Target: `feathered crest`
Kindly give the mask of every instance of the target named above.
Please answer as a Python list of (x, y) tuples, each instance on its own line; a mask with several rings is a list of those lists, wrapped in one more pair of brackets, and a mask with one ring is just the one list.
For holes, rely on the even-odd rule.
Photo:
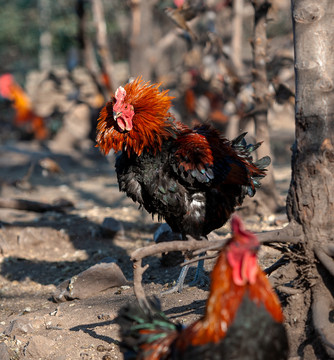
[(133, 126), (132, 130), (127, 132), (120, 132), (115, 128), (116, 123), (113, 116), (113, 107), (116, 101), (114, 95), (102, 110), (98, 120), (96, 141), (102, 152), (107, 155), (112, 148), (115, 152), (122, 151), (126, 151), (129, 157), (133, 153), (139, 156), (145, 149), (154, 153), (161, 150), (163, 140), (174, 135), (175, 127), (172, 116), (169, 112), (172, 97), (168, 95), (168, 90), (160, 91), (158, 87), (162, 84), (150, 84), (150, 82), (144, 82), (140, 76), (132, 82), (125, 85), (124, 88), (126, 94), (124, 102), (132, 105), (134, 109)]

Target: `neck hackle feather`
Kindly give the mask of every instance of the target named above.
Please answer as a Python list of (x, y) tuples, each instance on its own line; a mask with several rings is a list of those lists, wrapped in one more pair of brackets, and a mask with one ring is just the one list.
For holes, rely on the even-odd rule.
[(116, 152), (121, 151), (126, 151), (129, 156), (133, 154), (140, 156), (144, 150), (153, 152), (154, 154), (161, 150), (162, 141), (174, 135), (175, 129), (175, 125), (169, 112), (172, 97), (168, 95), (168, 90), (160, 91), (158, 87), (162, 84), (150, 84), (150, 82), (145, 82), (139, 77), (132, 82), (125, 85), (124, 88), (126, 95), (123, 102), (132, 105), (134, 109), (133, 124), (131, 131), (118, 131), (116, 123), (113, 116), (113, 107), (116, 101), (114, 95), (101, 111), (100, 116), (98, 120), (96, 141), (98, 146), (104, 154), (108, 154), (112, 149)]

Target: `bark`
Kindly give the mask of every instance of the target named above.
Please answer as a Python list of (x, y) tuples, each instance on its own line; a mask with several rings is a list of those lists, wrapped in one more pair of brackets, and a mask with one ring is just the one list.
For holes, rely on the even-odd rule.
[[(315, 339), (307, 338), (308, 334), (305, 329), (304, 338), (299, 341), (310, 341), (315, 349), (319, 346), (316, 342), (320, 339), (322, 346), (329, 356), (334, 356), (334, 324), (329, 321), (330, 313), (333, 309), (333, 273), (334, 265), (332, 257), (333, 241), (334, 185), (334, 85), (334, 24), (333, 20), (334, 10), (334, 2), (330, 0), (313, 1), (309, 0), (292, 0), (292, 14), (294, 31), (296, 90), (296, 107), (295, 111), (296, 129), (296, 139), (293, 147), (292, 166), (292, 177), (287, 202), (287, 212), (290, 221), (295, 221), (301, 225), (304, 235), (304, 252), (308, 259), (309, 267), (308, 284), (311, 276), (316, 286), (312, 287), (312, 308), (311, 315), (314, 328), (319, 337)], [(292, 350), (297, 353), (297, 348)], [(321, 263), (316, 266), (316, 262)]]
[[(266, 61), (267, 51), (267, 36), (266, 32), (267, 20), (267, 12), (271, 5), (270, 1), (264, 0), (253, 0), (252, 2), (254, 9), (254, 37), (252, 42), (253, 54), (253, 76), (254, 98), (255, 108), (253, 116), (255, 123), (255, 136), (258, 141), (263, 141), (262, 146), (257, 150), (258, 158), (268, 155), (273, 159), (270, 147), (270, 139), (268, 119), (268, 111), (270, 103), (269, 85), (267, 77)], [(268, 166), (268, 173), (266, 177), (262, 182), (262, 190), (266, 197), (266, 204), (271, 211), (274, 212), (283, 205), (276, 188), (272, 165)]]

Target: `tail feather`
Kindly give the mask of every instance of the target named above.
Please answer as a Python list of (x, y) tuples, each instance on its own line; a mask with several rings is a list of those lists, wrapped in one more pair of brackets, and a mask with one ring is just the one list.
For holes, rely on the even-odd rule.
[(160, 302), (155, 298), (150, 300), (150, 309), (141, 307), (137, 304), (129, 304), (121, 309), (117, 321), (121, 328), (121, 348), (124, 353), (125, 359), (137, 359), (139, 354), (141, 354), (141, 358), (145, 359), (148, 354), (151, 356), (154, 354), (158, 356), (157, 358), (168, 353), (171, 346), (182, 326), (180, 325), (172, 323), (161, 310)]
[(264, 170), (270, 165), (271, 161), (270, 157), (268, 156), (266, 156), (258, 160), (253, 164), (259, 168), (259, 169)]
[(260, 187), (260, 180), (265, 176), (265, 172), (270, 164), (271, 160), (269, 156), (266, 156), (253, 162), (252, 152), (256, 151), (260, 147), (263, 142), (259, 142), (254, 144), (247, 144), (245, 137), (247, 133), (246, 132), (241, 134), (232, 141), (232, 146), (238, 153), (242, 158), (246, 159), (250, 166), (249, 168), (251, 172), (250, 179), (250, 184), (246, 186), (243, 186), (243, 194), (252, 197), (255, 195), (256, 189)]

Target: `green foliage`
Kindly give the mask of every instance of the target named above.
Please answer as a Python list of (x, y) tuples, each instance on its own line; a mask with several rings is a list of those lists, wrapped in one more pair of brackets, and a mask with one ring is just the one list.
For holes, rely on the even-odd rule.
[(2, 60), (1, 63), (0, 72), (9, 71), (15, 66), (19, 68), (22, 67), (24, 62), (31, 63), (31, 54), (37, 54), (38, 50), (38, 40), (39, 32), (36, 9), (36, 3), (33, 1), (26, 1), (22, 0), (10, 1), (0, 0), (0, 55)]
[[(29, 70), (38, 68), (40, 44), (40, 37), (42, 29), (47, 29), (50, 33), (52, 37), (52, 62), (55, 66), (60, 64), (65, 65), (68, 54), (73, 47), (77, 47), (78, 19), (76, 11), (77, 0), (59, 0), (55, 1), (51, 0), (0, 0), (0, 55), (1, 59), (0, 66), (0, 74), (4, 72), (10, 72), (18, 75), (27, 73)], [(128, 24), (128, 20), (124, 22), (125, 19), (129, 19), (129, 7), (126, 2), (118, 0), (103, 0), (108, 32), (110, 39), (111, 48), (115, 59), (124, 58), (124, 46), (121, 38), (127, 37)], [(95, 41), (95, 29), (92, 17), (91, 6), (91, 2), (87, 0), (85, 4), (87, 12), (87, 33), (90, 34), (92, 40)], [(123, 22), (123, 31), (120, 30), (120, 23)], [(42, 13), (42, 3), (44, 11), (44, 24)], [(119, 39), (113, 43), (112, 39)]]

